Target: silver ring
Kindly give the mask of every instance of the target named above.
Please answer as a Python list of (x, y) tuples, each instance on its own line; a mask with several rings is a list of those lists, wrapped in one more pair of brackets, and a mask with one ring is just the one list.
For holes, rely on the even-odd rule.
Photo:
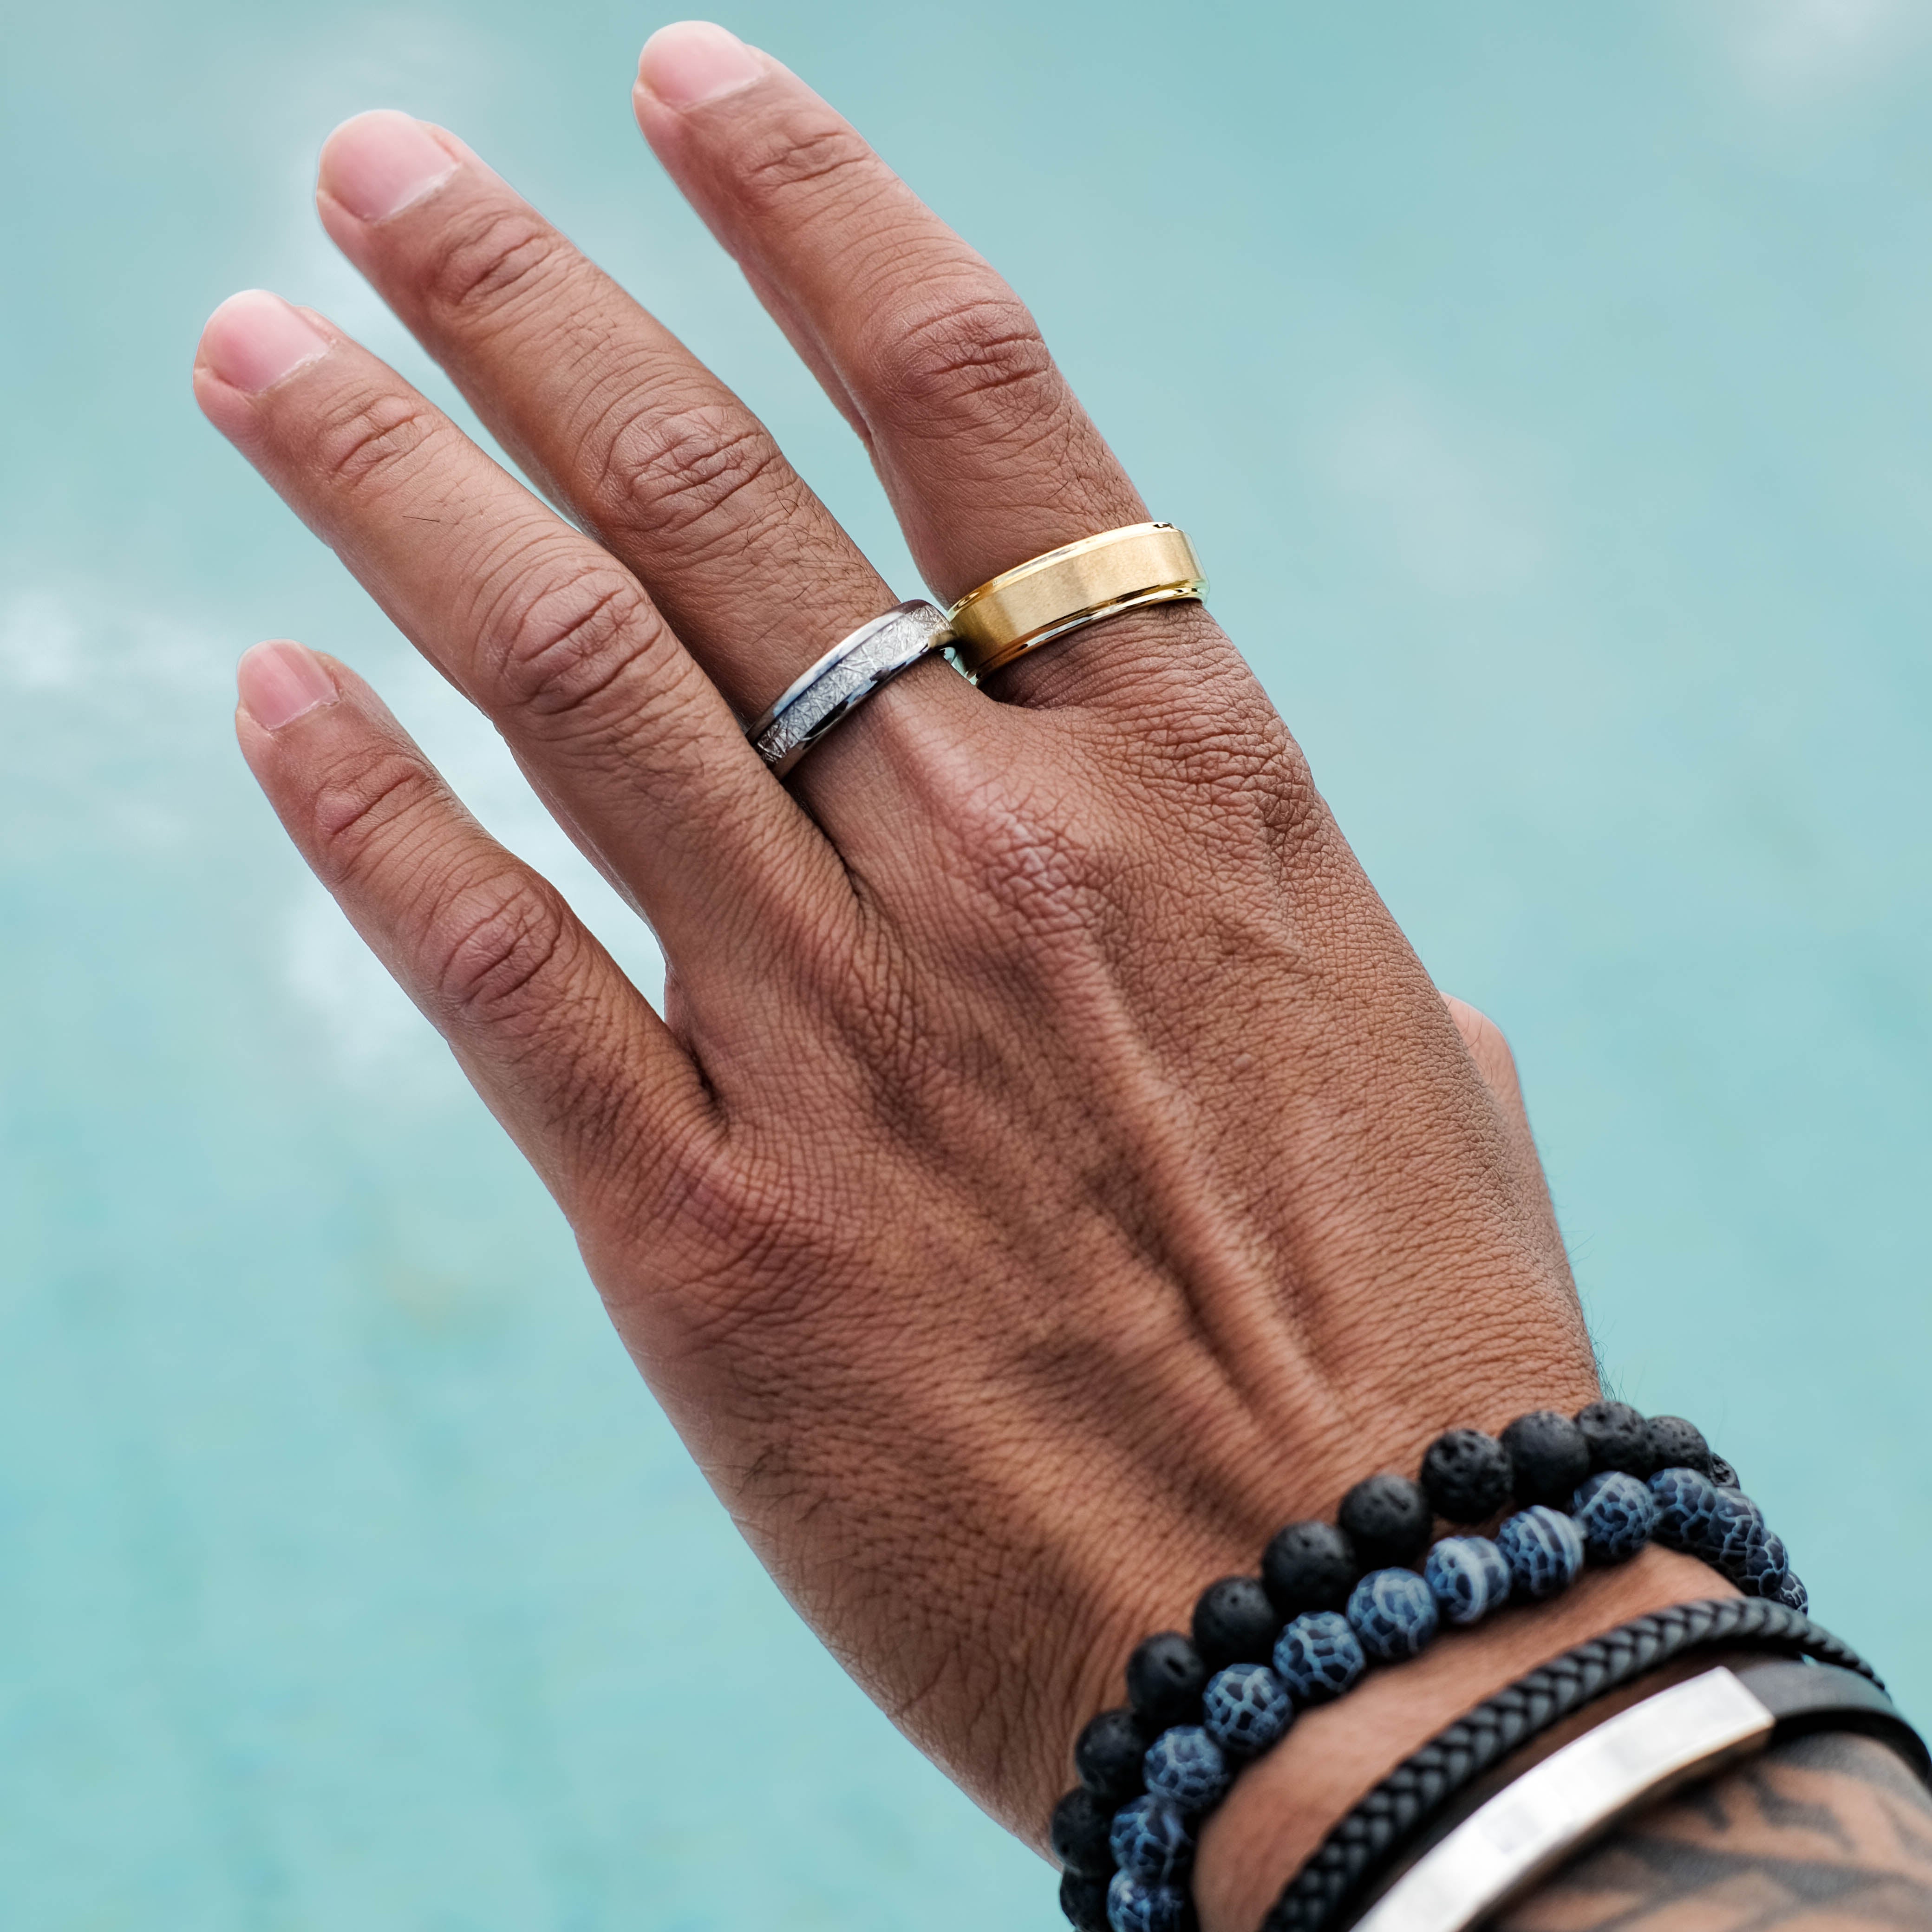
[(784, 776), (810, 747), (890, 680), (946, 645), (951, 635), (946, 615), (928, 602), (918, 599), (901, 604), (853, 632), (816, 662), (788, 687), (746, 734), (774, 775)]

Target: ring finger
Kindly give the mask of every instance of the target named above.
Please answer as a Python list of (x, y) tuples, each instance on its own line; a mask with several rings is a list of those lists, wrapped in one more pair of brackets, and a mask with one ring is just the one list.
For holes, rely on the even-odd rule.
[[(922, 572), (948, 600), (1041, 553), (1148, 518), (1148, 508), (1052, 358), (1026, 307), (989, 264), (927, 208), (842, 116), (775, 60), (708, 22), (686, 22), (659, 30), (644, 48), (634, 100), (640, 127), (657, 154), (867, 444)], [(1234, 648), (1194, 603), (1118, 615), (1000, 673), (1001, 694), (1172, 712), (1176, 698), (1191, 702), (1207, 673), (1237, 669)]]

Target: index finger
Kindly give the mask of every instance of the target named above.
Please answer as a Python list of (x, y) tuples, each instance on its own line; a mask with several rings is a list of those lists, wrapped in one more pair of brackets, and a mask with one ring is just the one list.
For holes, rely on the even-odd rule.
[[(1148, 520), (1149, 510), (1066, 382), (1024, 304), (991, 266), (924, 205), (838, 114), (777, 62), (709, 22), (684, 22), (660, 30), (644, 48), (634, 98), (640, 124), (653, 148), (868, 445), (922, 572), (947, 601), (1040, 554), (1102, 532)], [(1232, 647), (1196, 604), (1173, 604), (1110, 618), (1003, 674), (1030, 696), (1049, 662), (1056, 693), (1090, 698), (1106, 686), (1181, 668), (1197, 680), (1205, 661), (1232, 656)]]

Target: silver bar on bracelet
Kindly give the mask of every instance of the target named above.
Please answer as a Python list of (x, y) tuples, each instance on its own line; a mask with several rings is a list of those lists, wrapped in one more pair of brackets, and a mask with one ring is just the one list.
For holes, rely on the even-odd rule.
[(1769, 1743), (1777, 1722), (1774, 1712), (1728, 1668), (1720, 1666), (1662, 1690), (1611, 1718), (1536, 1765), (1480, 1808), (1420, 1858), (1357, 1922), (1353, 1932), (1465, 1932), (1507, 1904), (1623, 1815)]

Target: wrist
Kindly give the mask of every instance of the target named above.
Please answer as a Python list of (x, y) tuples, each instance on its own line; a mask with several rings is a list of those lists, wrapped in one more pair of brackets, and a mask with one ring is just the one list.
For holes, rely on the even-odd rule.
[(1254, 1932), (1276, 1898), (1330, 1829), (1382, 1777), (1464, 1712), (1564, 1651), (1652, 1610), (1736, 1592), (1703, 1562), (1653, 1545), (1625, 1566), (1589, 1572), (1557, 1601), (1510, 1610), (1395, 1670), (1376, 1673), (1338, 1702), (1306, 1712), (1271, 1752), (1245, 1772), (1202, 1832), (1192, 1889), (1203, 1932)]

